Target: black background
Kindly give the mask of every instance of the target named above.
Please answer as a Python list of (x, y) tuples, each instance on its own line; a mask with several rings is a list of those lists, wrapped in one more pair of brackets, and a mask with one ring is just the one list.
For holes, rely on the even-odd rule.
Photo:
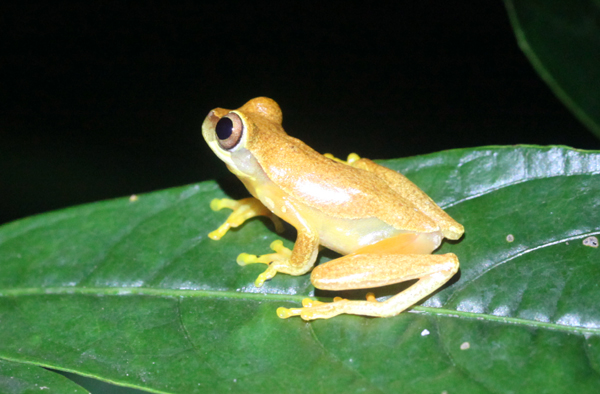
[(370, 158), (383, 159), (428, 153), (452, 148), (513, 144), (563, 144), (584, 149), (600, 149), (600, 142), (569, 113), (540, 79), (518, 47), (502, 1), (468, 2), (427, 1), (411, 2), (216, 2), (166, 3), (149, 1), (133, 6), (83, 2), (4, 7), (0, 83), (0, 223), (35, 213), (82, 203), (228, 176), (224, 166), (205, 145), (199, 129), (204, 117), (214, 107), (236, 108), (252, 97), (264, 95), (275, 99), (283, 109), (285, 130), (319, 151), (344, 157), (351, 151)]

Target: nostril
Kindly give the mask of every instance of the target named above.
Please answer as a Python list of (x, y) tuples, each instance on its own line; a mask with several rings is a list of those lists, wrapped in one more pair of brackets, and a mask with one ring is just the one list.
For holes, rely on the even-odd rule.
[(207, 116), (207, 118), (213, 125), (213, 126), (217, 124), (220, 119), (217, 115), (216, 115), (214, 110), (211, 110)]

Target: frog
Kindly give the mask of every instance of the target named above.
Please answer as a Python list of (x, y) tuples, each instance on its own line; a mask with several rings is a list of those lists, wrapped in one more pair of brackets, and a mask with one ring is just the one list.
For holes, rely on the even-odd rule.
[[(306, 297), (299, 308), (278, 307), (276, 314), (284, 319), (299, 315), (303, 320), (328, 319), (341, 314), (377, 317), (396, 316), (436, 291), (459, 271), (459, 262), (455, 253), (433, 254), (444, 238), (457, 241), (463, 236), (464, 227), (453, 219), (424, 192), (404, 175), (353, 153), (344, 161), (329, 154), (320, 154), (301, 141), (287, 134), (282, 127), (282, 111), (275, 101), (266, 97), (256, 97), (237, 109), (215, 108), (209, 112), (202, 125), (202, 135), (209, 147), (233, 174), (237, 176), (252, 196), (239, 200), (225, 198), (211, 200), (210, 207), (214, 212), (226, 208), (232, 210), (224, 223), (208, 235), (212, 240), (220, 240), (230, 229), (238, 227), (251, 218), (263, 216), (273, 221), (276, 231), (284, 229), (281, 219), (297, 229), (296, 241), (291, 251), (279, 239), (270, 244), (273, 253), (258, 255), (243, 253), (236, 258), (239, 265), (266, 264), (266, 270), (259, 275), (254, 284), (259, 287), (279, 273), (297, 276), (311, 272), (310, 279), (315, 288), (327, 291), (370, 289), (416, 280), (413, 284), (387, 299), (378, 300), (372, 292), (368, 292), (364, 300), (335, 297), (330, 303)], [(324, 247), (338, 253), (342, 256), (314, 267), (319, 250)]]

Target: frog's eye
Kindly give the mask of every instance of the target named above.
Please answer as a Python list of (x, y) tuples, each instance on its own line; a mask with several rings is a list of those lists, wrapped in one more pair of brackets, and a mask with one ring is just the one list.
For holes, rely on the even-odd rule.
[(219, 144), (224, 150), (230, 150), (236, 146), (242, 137), (244, 126), (242, 121), (238, 114), (232, 112), (221, 118), (216, 124), (215, 129)]

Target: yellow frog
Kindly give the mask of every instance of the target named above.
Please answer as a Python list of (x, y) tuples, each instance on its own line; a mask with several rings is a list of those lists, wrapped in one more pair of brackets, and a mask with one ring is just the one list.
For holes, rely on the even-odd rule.
[(216, 199), (210, 203), (213, 210), (228, 208), (234, 210), (224, 224), (208, 235), (218, 241), (231, 227), (237, 227), (250, 218), (261, 215), (271, 218), (279, 231), (282, 227), (277, 216), (297, 228), (297, 238), (293, 250), (284, 247), (281, 241), (274, 241), (271, 246), (275, 253), (258, 256), (242, 253), (238, 258), (239, 265), (263, 263), (269, 266), (257, 279), (255, 285), (260, 286), (279, 272), (292, 275), (303, 275), (312, 269), (321, 245), (344, 255), (314, 268), (311, 275), (313, 286), (325, 290), (341, 290), (373, 288), (416, 279), (416, 284), (380, 303), (371, 292), (365, 301), (336, 298), (329, 304), (305, 298), (302, 308), (277, 308), (277, 315), (282, 318), (299, 315), (306, 320), (329, 318), (343, 313), (368, 316), (387, 317), (397, 315), (447, 282), (460, 268), (455, 254), (431, 255), (445, 237), (455, 241), (463, 235), (464, 228), (434, 203), (432, 199), (401, 174), (352, 153), (346, 161), (319, 154), (301, 141), (286, 134), (282, 126), (282, 113), (277, 103), (270, 98), (260, 97), (251, 100), (237, 110), (217, 108), (209, 113), (202, 125), (203, 136), (211, 149), (244, 184), (253, 197), (240, 200)]

